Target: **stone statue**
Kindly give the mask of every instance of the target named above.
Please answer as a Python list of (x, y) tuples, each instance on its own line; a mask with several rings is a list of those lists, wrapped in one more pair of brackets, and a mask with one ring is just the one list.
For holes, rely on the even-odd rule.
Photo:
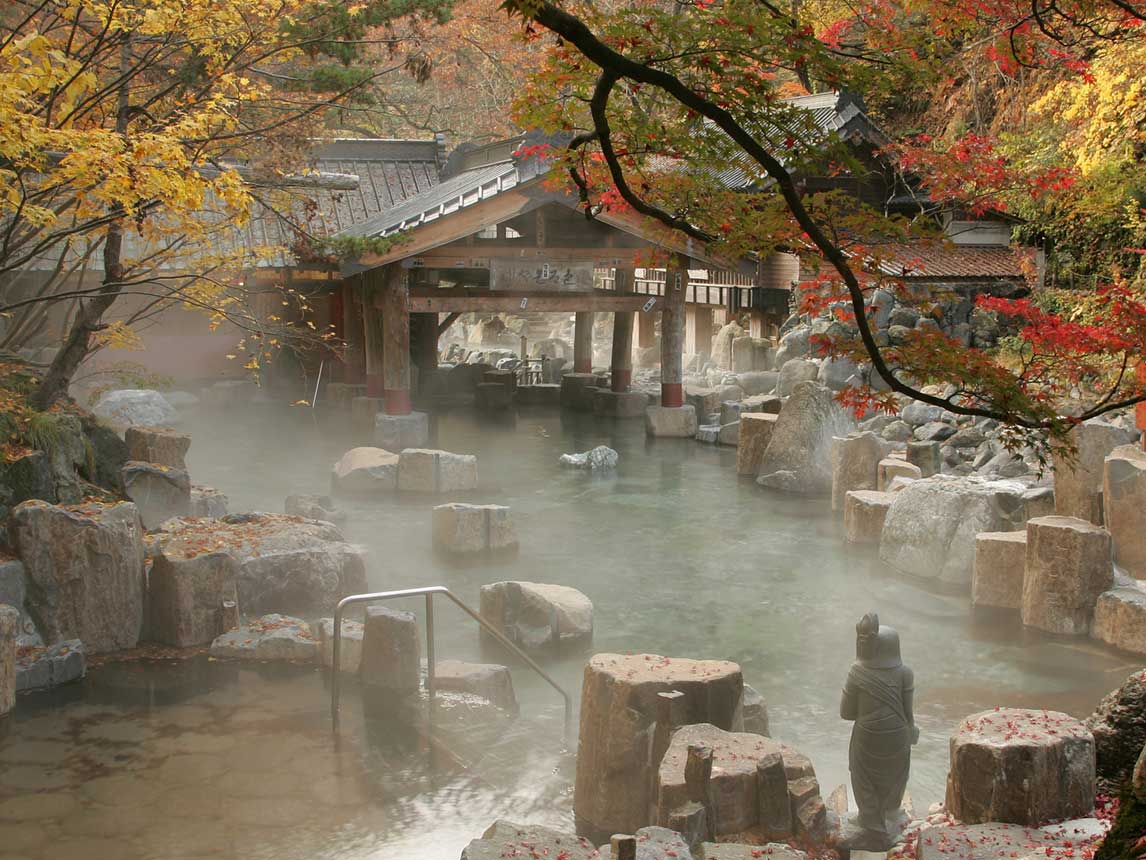
[(891, 627), (881, 626), (876, 613), (868, 613), (857, 625), (856, 661), (849, 671), (841, 702), (841, 718), (854, 721), (849, 751), (849, 763), (853, 792), (859, 811), (858, 816), (844, 827), (840, 846), (858, 850), (885, 851), (893, 845), (901, 830), (899, 812), (908, 779), (911, 747), (919, 738), (913, 715), (913, 673), (901, 660), (898, 633)]

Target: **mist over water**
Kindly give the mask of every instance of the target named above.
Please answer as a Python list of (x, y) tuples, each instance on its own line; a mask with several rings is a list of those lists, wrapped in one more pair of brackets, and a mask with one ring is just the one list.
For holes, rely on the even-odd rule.
[[(595, 604), (594, 651), (650, 652), (669, 656), (735, 660), (768, 703), (773, 736), (811, 756), (825, 795), (847, 779), (849, 725), (838, 717), (839, 692), (854, 654), (854, 624), (869, 609), (900, 631), (904, 657), (916, 673), (916, 716), (923, 735), (914, 751), (909, 792), (920, 809), (943, 797), (950, 731), (962, 717), (998, 705), (1050, 708), (1084, 716), (1136, 666), (1087, 640), (1057, 640), (1023, 631), (1017, 617), (972, 621), (967, 595), (939, 595), (882, 568), (871, 552), (845, 546), (826, 499), (807, 500), (768, 492), (735, 475), (735, 449), (699, 445), (691, 440), (647, 440), (640, 420), (603, 425), (590, 417), (521, 410), (516, 418), (490, 423), (463, 409), (436, 417), (434, 447), (478, 456), (480, 490), (464, 499), (404, 497), (336, 500), (349, 517), (343, 528), (348, 540), (367, 547), (369, 587), (384, 590), (442, 584), (476, 608), (481, 584), (507, 579), (560, 583), (582, 590)], [(443, 716), (448, 742), (430, 749), (389, 720), (366, 718), (355, 684), (344, 690), (346, 722), (337, 748), (329, 735), (327, 687), (320, 671), (212, 664), (203, 659), (188, 664), (97, 668), (81, 687), (23, 700), (6, 738), (0, 736), (0, 763), (37, 731), (58, 748), (42, 752), (62, 775), (51, 796), (85, 798), (75, 760), (102, 754), (116, 768), (114, 741), (97, 742), (100, 725), (137, 726), (143, 739), (119, 755), (163, 797), (178, 784), (169, 757), (178, 754), (185, 769), (205, 768), (204, 788), (222, 779), (223, 856), (452, 858), (498, 816), (571, 828), (573, 756), (562, 752), (560, 697), (523, 666), (513, 667), (521, 717), (460, 731), (460, 714)], [(345, 414), (267, 406), (192, 418), (191, 478), (227, 493), (231, 511), (280, 511), (288, 493), (328, 493), (330, 466), (354, 444)], [(429, 508), (453, 499), (511, 506), (522, 548), (516, 558), (457, 565), (432, 552)], [(476, 625), (442, 601), (436, 610), (437, 658), (503, 660), (496, 653), (480, 652)], [(297, 789), (280, 795), (295, 814), (259, 819), (258, 804), (275, 805), (258, 781), (229, 796), (225, 780), (260, 772), (273, 784), (276, 767), (288, 770)], [(557, 457), (602, 443), (622, 456), (616, 473), (601, 478), (560, 468)], [(543, 662), (565, 688), (579, 698), (584, 653)], [(200, 737), (231, 738), (252, 762), (244, 770), (233, 765), (229, 753), (186, 741)], [(0, 778), (0, 818), (13, 787)], [(422, 615), (421, 599), (393, 605)]]

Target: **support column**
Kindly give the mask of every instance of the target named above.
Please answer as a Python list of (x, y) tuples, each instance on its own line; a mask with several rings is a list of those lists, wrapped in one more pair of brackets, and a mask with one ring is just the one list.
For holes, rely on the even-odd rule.
[(384, 389), (383, 368), (383, 329), (381, 313), (374, 300), (382, 282), (382, 272), (373, 269), (365, 275), (365, 287), (361, 294), (361, 306), (363, 333), (363, 343), (366, 397), (381, 398)]
[(438, 330), (439, 322), (437, 313), (414, 313), (410, 315), (411, 325), (411, 341), (415, 356), (415, 363), (418, 368), (419, 391), (425, 391), (438, 365)]
[(712, 348), (713, 325), (711, 308), (701, 305), (691, 304), (685, 306), (685, 339), (684, 352), (709, 355)]
[(406, 415), (411, 413), (410, 378), (410, 316), (408, 306), (408, 293), (407, 272), (396, 265), (384, 267), (381, 297), (383, 341), (383, 409), (387, 415)]
[(674, 253), (666, 273), (666, 283), (664, 301), (661, 313), (661, 406), (666, 407), (679, 407), (683, 405), (683, 357), (685, 297), (688, 286), (688, 275), (687, 258)]
[[(622, 393), (630, 390), (632, 377), (632, 343), (634, 320), (634, 312), (615, 312), (612, 340), (611, 365), (611, 391)], [(633, 293), (633, 270), (617, 268), (615, 272), (615, 290), (619, 293)]]
[(575, 319), (574, 346), (574, 373), (591, 373), (593, 358), (593, 327), (595, 316), (594, 312), (577, 312)]
[(364, 325), (362, 311), (362, 280), (357, 278), (352, 281), (344, 283), (343, 320), (343, 337), (345, 345), (344, 360), (344, 382), (352, 384), (362, 384), (365, 380)]

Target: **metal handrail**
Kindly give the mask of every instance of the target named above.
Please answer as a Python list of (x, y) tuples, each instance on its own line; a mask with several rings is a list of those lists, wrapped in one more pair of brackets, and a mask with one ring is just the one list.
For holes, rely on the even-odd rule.
[(427, 690), (430, 708), (435, 705), (434, 670), (435, 665), (433, 599), (434, 595), (444, 595), (471, 617), (483, 628), (539, 675), (562, 696), (564, 703), (564, 721), (565, 735), (568, 740), (572, 717), (572, 701), (568, 693), (523, 651), (502, 633), (463, 602), (445, 586), (429, 586), (418, 588), (351, 595), (340, 600), (336, 607), (333, 620), (334, 632), (332, 658), (331, 710), (333, 729), (337, 733), (339, 726), (341, 665), (340, 661), (342, 618), (344, 608), (351, 605), (412, 596), (425, 595), (426, 608), (427, 664)]

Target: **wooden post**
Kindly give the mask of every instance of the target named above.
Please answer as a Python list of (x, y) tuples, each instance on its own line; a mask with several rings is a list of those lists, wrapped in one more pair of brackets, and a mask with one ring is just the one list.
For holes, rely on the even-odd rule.
[[(632, 375), (632, 344), (634, 320), (634, 312), (615, 312), (614, 319), (611, 359), (611, 391), (623, 393), (630, 390)], [(615, 290), (620, 293), (631, 293), (633, 289), (633, 269), (616, 268), (615, 273)]]
[(419, 390), (425, 390), (427, 384), (438, 364), (438, 334), (439, 322), (437, 313), (415, 313), (410, 315), (411, 327), (411, 340), (416, 357), (416, 364), (419, 370)]
[(712, 342), (712, 310), (706, 306), (694, 304), (688, 304), (685, 309), (685, 341), (684, 352), (707, 355), (711, 354)]
[(768, 336), (767, 329), (767, 321), (762, 312), (758, 311), (751, 311), (749, 317), (749, 335), (755, 338), (765, 338)]
[(385, 268), (369, 270), (364, 277), (365, 284), (361, 296), (361, 304), (365, 366), (366, 396), (377, 398), (383, 396), (384, 382), (383, 372), (384, 352), (383, 342), (384, 338), (381, 314), (374, 300), (374, 296), (384, 287)]
[(574, 373), (591, 373), (593, 358), (593, 327), (595, 316), (594, 312), (577, 312), (575, 319), (574, 346)]
[(365, 368), (364, 325), (362, 312), (363, 298), (363, 284), (361, 278), (356, 278), (352, 281), (345, 282), (342, 288), (344, 292), (343, 311), (343, 339), (345, 344), (344, 361), (344, 381), (353, 384), (359, 384), (365, 381)]
[(665, 407), (679, 407), (684, 404), (683, 386), (684, 301), (688, 285), (687, 257), (674, 253), (666, 273), (666, 284), (661, 316), (661, 405)]
[(408, 304), (408, 273), (395, 264), (384, 267), (382, 288), (383, 372), (383, 411), (390, 415), (406, 415), (412, 411), (410, 389), (410, 318)]

